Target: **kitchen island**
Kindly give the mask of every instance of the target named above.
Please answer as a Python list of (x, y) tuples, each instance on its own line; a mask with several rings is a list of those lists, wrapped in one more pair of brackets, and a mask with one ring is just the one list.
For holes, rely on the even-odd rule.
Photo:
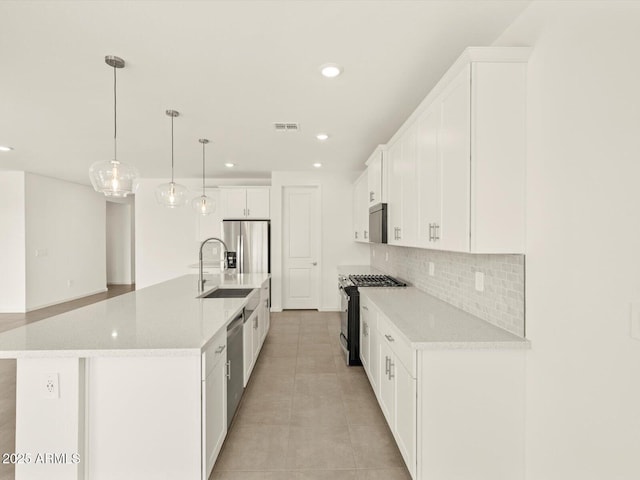
[[(197, 275), (188, 275), (53, 317), (0, 334), (0, 358), (17, 358), (16, 439), (16, 479), (173, 479), (206, 479), (226, 434), (226, 327), (244, 308), (247, 298), (206, 299), (198, 298)], [(269, 274), (208, 275), (204, 292), (218, 288), (260, 288), (268, 294)], [(260, 314), (268, 318), (267, 301), (260, 303)]]

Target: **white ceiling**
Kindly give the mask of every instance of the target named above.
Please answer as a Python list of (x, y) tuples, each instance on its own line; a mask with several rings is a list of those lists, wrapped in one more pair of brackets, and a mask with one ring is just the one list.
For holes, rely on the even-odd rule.
[[(206, 137), (213, 141), (207, 148), (207, 176), (265, 177), (273, 170), (310, 170), (312, 162), (322, 162), (326, 170), (360, 170), (376, 145), (387, 141), (466, 46), (489, 45), (526, 7), (529, 1), (233, 1), (88, 1), (0, 1), (0, 144), (15, 147), (13, 152), (0, 154), (0, 169), (19, 169), (88, 184), (87, 170), (91, 162), (112, 158), (113, 114), (113, 70), (104, 63), (104, 55), (122, 56), (128, 65), (118, 72), (118, 159), (136, 165), (144, 178), (170, 176), (170, 121), (164, 110), (177, 109), (182, 115), (175, 120), (176, 178), (201, 175), (201, 146), (196, 139)], [(332, 61), (345, 67), (343, 75), (331, 80), (319, 76), (319, 65)], [(273, 122), (300, 122), (300, 133), (276, 133)], [(332, 137), (323, 144), (315, 139), (316, 132), (328, 132)], [(232, 173), (221, 165), (228, 160), (238, 164)]]

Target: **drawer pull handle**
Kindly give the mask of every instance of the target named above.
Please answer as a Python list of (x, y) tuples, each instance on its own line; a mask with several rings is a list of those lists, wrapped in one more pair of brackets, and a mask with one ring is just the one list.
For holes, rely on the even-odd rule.
[(221, 345), (215, 350), (215, 354), (219, 354), (223, 352), (225, 350), (226, 346), (227, 345)]
[(228, 360), (226, 363), (226, 376), (229, 381), (231, 378), (231, 360)]
[(392, 369), (395, 365), (395, 364), (391, 362), (391, 359), (389, 359), (389, 371), (388, 376), (389, 380), (393, 379), (395, 376), (394, 371), (393, 373)]
[(388, 356), (385, 356), (385, 374), (388, 375), (389, 375), (390, 367), (389, 369), (390, 360)]
[(394, 339), (391, 335), (385, 334), (385, 338), (390, 342), (393, 342), (394, 340)]

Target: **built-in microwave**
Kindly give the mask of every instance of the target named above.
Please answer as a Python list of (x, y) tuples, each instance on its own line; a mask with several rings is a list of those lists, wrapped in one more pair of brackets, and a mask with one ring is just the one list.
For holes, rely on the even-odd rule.
[(369, 241), (372, 243), (387, 243), (387, 203), (380, 203), (369, 208)]

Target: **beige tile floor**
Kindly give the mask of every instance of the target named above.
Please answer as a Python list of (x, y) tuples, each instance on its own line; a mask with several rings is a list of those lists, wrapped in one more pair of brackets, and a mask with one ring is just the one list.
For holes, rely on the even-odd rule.
[[(410, 479), (394, 440), (386, 424), (362, 367), (346, 367), (337, 341), (340, 321), (338, 314), (307, 311), (289, 311), (272, 315), (272, 326), (210, 480), (406, 480)], [(15, 438), (15, 360), (0, 360), (0, 452), (12, 452)], [(0, 480), (14, 480), (14, 470), (7, 465), (0, 465)]]
[(405, 480), (410, 478), (362, 367), (346, 367), (338, 341), (340, 321), (338, 314), (307, 311), (287, 311), (272, 315), (271, 329), (257, 363), (210, 480), (383, 480)]

